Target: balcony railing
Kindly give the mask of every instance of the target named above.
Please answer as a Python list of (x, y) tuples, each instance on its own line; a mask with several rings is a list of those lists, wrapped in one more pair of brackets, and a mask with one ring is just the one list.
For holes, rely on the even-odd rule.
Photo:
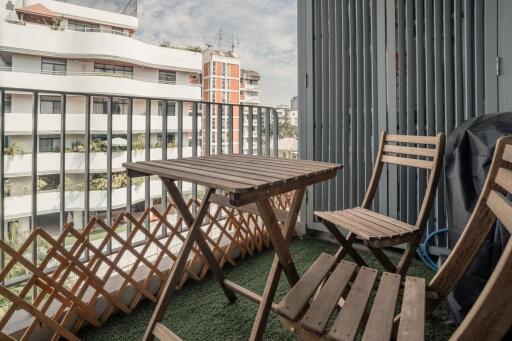
[(105, 77), (109, 77), (122, 78), (136, 80), (146, 82), (163, 84), (178, 85), (184, 85), (197, 87), (201, 87), (201, 84), (190, 81), (186, 82), (174, 81), (172, 82), (160, 80), (157, 78), (152, 78), (136, 76), (132, 74), (127, 74), (111, 72), (101, 72), (97, 71), (89, 72), (63, 71), (52, 71), (44, 70), (33, 68), (17, 68), (9, 66), (0, 66), (0, 71), (16, 72), (38, 74), (50, 75), (63, 76), (86, 76)]
[[(278, 120), (276, 111), (270, 107), (225, 104), (165, 98), (122, 97), (127, 103), (126, 115), (112, 114), (112, 103), (121, 97), (102, 94), (42, 91), (35, 89), (1, 88), (0, 150), (5, 151), (0, 159), (0, 227), (0, 240), (8, 241), (13, 235), (13, 229), (32, 231), (38, 226), (46, 227), (50, 225), (49, 233), (55, 236), (66, 223), (74, 222), (76, 228), (80, 228), (94, 216), (101, 217), (107, 224), (111, 224), (120, 210), (135, 214), (143, 214), (144, 210), (154, 206), (166, 207), (168, 199), (165, 190), (156, 179), (146, 177), (142, 183), (135, 184), (133, 179), (117, 176), (125, 171), (118, 166), (123, 162), (216, 154), (244, 153), (263, 155), (277, 155)], [(49, 116), (60, 116), (52, 133), (58, 144), (55, 153), (38, 153), (40, 145), (39, 136), (49, 134), (40, 130)], [(18, 105), (32, 108), (31, 116), (23, 113), (25, 132), (6, 133), (6, 116), (15, 117), (16, 113), (5, 114), (8, 105), (15, 110)], [(60, 96), (60, 115), (40, 114), (40, 95)], [(93, 115), (93, 109), (95, 97), (106, 98), (107, 115)], [(197, 200), (197, 193), (203, 189), (191, 184), (179, 184), (191, 200)], [(106, 143), (105, 150), (95, 151), (91, 147), (100, 134)], [(113, 139), (126, 140), (123, 151), (113, 150)], [(12, 146), (17, 143), (29, 148), (31, 153), (25, 153)], [(70, 148), (69, 142), (81, 141), (80, 151)], [(185, 120), (191, 120), (191, 131), (184, 131)], [(0, 254), (0, 267), (5, 265), (5, 254)], [(41, 179), (48, 181), (49, 177), (53, 183), (42, 187)], [(17, 183), (24, 191), (10, 191)], [(126, 130), (120, 133), (119, 124), (126, 124)], [(168, 128), (171, 117), (177, 127)], [(157, 131), (151, 128), (153, 124), (161, 125)], [(173, 115), (169, 116), (171, 107), (177, 108)], [(11, 95), (10, 104), (6, 103), (7, 94)], [(98, 120), (97, 116), (102, 116), (100, 124), (93, 120)], [(34, 251), (34, 261), (40, 255)], [(69, 114), (81, 111), (81, 115)]]

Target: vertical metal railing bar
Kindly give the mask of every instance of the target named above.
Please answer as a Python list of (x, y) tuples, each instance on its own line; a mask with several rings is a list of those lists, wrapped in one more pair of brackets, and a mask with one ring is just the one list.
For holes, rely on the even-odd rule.
[[(328, 7), (329, 18), (328, 31), (329, 40), (328, 44), (330, 53), (329, 54), (329, 109), (329, 147), (328, 149), (330, 162), (336, 162), (336, 152), (338, 147), (336, 143), (337, 116), (336, 103), (336, 99), (338, 95), (336, 91), (336, 45), (335, 41), (336, 37), (336, 15), (335, 4), (336, 0), (329, 0)], [(336, 187), (336, 177), (327, 183), (329, 196), (327, 209), (332, 210), (336, 210), (336, 194), (338, 191)]]
[[(322, 54), (321, 9), (321, 1), (313, 1), (313, 60), (314, 76), (312, 80), (313, 82), (313, 103), (314, 107), (313, 116), (313, 160), (321, 160), (322, 136), (322, 104), (321, 100), (322, 92), (322, 77), (321, 70)], [(322, 185), (317, 183), (314, 187), (314, 205), (315, 209), (321, 209), (322, 195)]]
[(364, 162), (365, 176), (362, 182), (364, 186), (363, 186), (361, 194), (363, 196), (371, 178), (373, 168), (372, 155), (373, 148), (372, 139), (373, 135), (372, 126), (372, 114), (371, 110), (372, 96), (372, 78), (371, 55), (371, 35), (370, 28), (371, 28), (369, 0), (364, 0), (362, 4), (362, 15), (363, 33), (362, 37), (363, 53), (363, 76), (364, 80), (363, 97), (364, 127)]
[[(5, 221), (4, 223), (5, 215), (5, 186), (4, 182), (5, 176), (5, 135), (5, 110), (6, 90), (1, 90), (0, 105), (0, 239), (4, 242)], [(4, 257), (4, 253), (3, 250), (0, 254), (0, 269), (4, 269), (5, 262)], [(4, 284), (4, 281), (1, 282)]]
[(233, 154), (233, 147), (234, 127), (234, 106), (231, 104), (227, 106), (228, 114), (228, 118), (227, 116), (228, 121), (227, 126), (228, 124), (228, 153), (229, 155)]
[[(168, 128), (169, 102), (166, 100), (161, 100), (162, 116), (161, 139), (161, 144), (162, 160), (167, 160), (168, 156), (167, 154), (168, 144), (168, 136), (167, 132)], [(165, 212), (167, 205), (167, 191), (165, 186), (162, 182), (161, 189), (161, 213)], [(166, 226), (161, 226), (160, 236), (164, 236), (167, 230)]]
[[(335, 30), (334, 34), (335, 74), (335, 90), (336, 96), (334, 113), (335, 111), (335, 156), (334, 161), (337, 163), (343, 163), (343, 114), (344, 114), (342, 106), (343, 97), (342, 80), (343, 76), (342, 57), (343, 53), (342, 30), (342, 1), (335, 1), (334, 6), (335, 16), (334, 14)], [(339, 209), (343, 208), (343, 193), (345, 189), (343, 185), (343, 172), (338, 172), (334, 183), (335, 189), (335, 201), (334, 205), (335, 209)]]
[[(318, 99), (321, 103), (322, 109), (320, 113), (322, 122), (320, 128), (322, 138), (321, 139), (322, 142), (319, 157), (321, 161), (329, 161), (329, 119), (330, 115), (329, 100), (329, 80), (330, 76), (329, 53), (329, 7), (328, 9), (329, 0), (321, 1), (321, 72), (322, 91)], [(323, 210), (328, 209), (329, 189), (329, 183), (325, 181), (320, 184), (322, 192), (321, 200), (318, 207)]]
[(90, 162), (90, 142), (91, 120), (91, 96), (87, 95), (85, 97), (85, 131), (84, 135), (85, 149), (85, 157), (84, 164), (85, 162), (84, 177), (85, 184), (84, 203), (84, 214), (85, 222), (88, 222), (90, 218)]
[(273, 156), (277, 157), (278, 155), (278, 151), (279, 131), (279, 120), (277, 112), (275, 109), (270, 109), (272, 110), (273, 124)]
[(454, 14), (453, 12), (454, 20), (454, 76), (455, 80), (454, 82), (455, 92), (454, 97), (455, 101), (454, 105), (455, 115), (455, 125), (458, 126), (464, 121), (464, 104), (463, 95), (464, 91), (463, 78), (463, 55), (462, 44), (463, 40), (462, 21), (462, 0), (454, 0)]
[[(177, 158), (180, 159), (183, 157), (183, 129), (184, 107), (184, 102), (179, 100), (178, 104), (178, 108), (177, 125), (178, 123), (177, 132)], [(183, 187), (182, 181), (177, 181), (177, 185), (180, 191), (182, 191), (182, 185)]]
[[(192, 106), (192, 156), (197, 158), (198, 154), (198, 121), (197, 117), (198, 113), (198, 103), (193, 101)], [(192, 186), (192, 197), (194, 201), (197, 199), (197, 184), (193, 183)], [(197, 212), (197, 207), (196, 205), (192, 205), (192, 213), (195, 215)], [(165, 204), (164, 209), (166, 206)]]
[[(32, 93), (33, 98), (32, 119), (32, 149), (31, 190), (31, 215), (30, 224), (31, 222), (30, 230), (32, 231), (36, 228), (37, 222), (37, 197), (38, 191), (37, 184), (38, 180), (37, 169), (37, 158), (38, 152), (37, 148), (38, 142), (37, 140), (38, 136), (38, 127), (39, 95), (37, 91)], [(33, 243), (32, 256), (32, 262), (37, 265), (37, 239), (34, 239)], [(32, 297), (35, 298), (37, 294), (37, 288), (35, 285), (32, 289)], [(65, 152), (64, 151), (61, 145), (61, 153)], [(61, 202), (62, 205), (62, 199)]]
[[(372, 0), (372, 16), (374, 16), (372, 23), (372, 29), (373, 41), (372, 48), (375, 55), (373, 68), (374, 72), (374, 100), (373, 113), (377, 118), (376, 127), (377, 133), (375, 136), (375, 150), (377, 150), (379, 141), (380, 131), (384, 131), (388, 130), (387, 121), (388, 114), (387, 110), (386, 61), (386, 4), (384, 1)], [(378, 201), (378, 208), (380, 213), (388, 215), (388, 169), (386, 166), (383, 171), (379, 182)]]
[(61, 115), (60, 148), (60, 211), (59, 215), (60, 229), (62, 229), (65, 223), (65, 158), (66, 124), (66, 100), (67, 98), (65, 93), (61, 93)]
[[(417, 75), (416, 79), (417, 105), (417, 131), (418, 135), (426, 135), (425, 97), (425, 53), (424, 30), (424, 0), (416, 0), (416, 61)], [(418, 172), (418, 191), (417, 195), (418, 205), (421, 205), (425, 194), (426, 178), (426, 170), (420, 169)]]
[(446, 0), (442, 3), (444, 4), (443, 13), (443, 26), (444, 30), (443, 34), (444, 62), (444, 86), (445, 94), (444, 98), (445, 108), (445, 113), (446, 133), (449, 135), (454, 128), (454, 113), (455, 109), (454, 104), (454, 77), (453, 70), (454, 66), (453, 59), (453, 17), (452, 12), (453, 4), (453, 0)]
[[(444, 69), (443, 46), (442, 42), (443, 38), (443, 4), (439, 1), (434, 2), (434, 37), (435, 69), (435, 120), (436, 132), (445, 131), (445, 116), (444, 105), (445, 101), (444, 94)], [(440, 180), (438, 186), (436, 200), (436, 228), (438, 229), (444, 227), (444, 213), (445, 209), (444, 202), (444, 181)], [(444, 172), (441, 168), (440, 179), (444, 179)], [(439, 238), (436, 236), (436, 240), (439, 246)]]
[[(415, 22), (416, 20), (415, 15), (414, 0), (406, 0), (406, 42), (407, 84), (407, 135), (417, 135), (416, 125), (417, 121), (417, 113), (416, 64), (416, 45), (419, 39), (415, 39)], [(418, 191), (417, 176), (417, 168), (407, 167), (407, 223), (414, 225), (416, 221), (417, 211), (417, 195)]]
[(357, 133), (358, 129), (357, 108), (357, 102), (358, 98), (357, 93), (357, 61), (356, 31), (357, 26), (355, 0), (351, 0), (349, 5), (350, 47), (350, 89), (351, 87), (350, 95), (350, 134), (351, 138), (350, 159), (350, 167), (348, 170), (350, 175), (351, 189), (351, 199), (350, 206), (356, 206), (359, 204), (358, 199), (358, 192), (357, 177), (358, 170), (357, 149), (356, 151), (358, 140)]
[[(433, 13), (433, 3), (430, 1), (425, 1), (425, 57), (426, 63), (425, 67), (426, 83), (426, 104), (425, 108), (426, 114), (427, 134), (431, 136), (435, 134), (435, 90), (434, 75), (435, 71), (434, 54), (434, 45), (433, 41), (434, 37), (433, 32), (434, 28)], [(435, 230), (435, 209), (433, 208), (430, 212), (428, 224), (428, 232), (431, 233)]]
[[(107, 224), (110, 225), (112, 224), (112, 166), (112, 141), (113, 119), (113, 97), (109, 96), (107, 104), (107, 189), (106, 216)], [(112, 247), (112, 238), (109, 238), (107, 246), (108, 253), (111, 253)]]
[[(150, 136), (151, 122), (151, 99), (145, 98), (145, 132), (144, 139), (145, 157), (145, 161), (150, 161), (150, 142), (151, 134)], [(146, 175), (145, 180), (145, 209), (148, 209), (150, 206), (150, 177)], [(150, 221), (149, 216), (145, 222), (148, 229), (150, 226)]]
[[(319, 95), (318, 99), (321, 104), (321, 111), (319, 116), (321, 136), (321, 143), (319, 155), (319, 160), (324, 161), (328, 161), (329, 157), (329, 119), (330, 115), (329, 100), (329, 35), (329, 10), (328, 6), (330, 1), (326, 0), (321, 2), (321, 59), (321, 75), (322, 91)], [(329, 189), (328, 182), (323, 182), (319, 184), (322, 189), (322, 193), (318, 207), (323, 210), (328, 209)]]
[(355, 43), (356, 49), (356, 69), (357, 87), (355, 88), (357, 99), (355, 109), (357, 125), (356, 134), (356, 145), (352, 148), (355, 148), (357, 154), (356, 158), (357, 166), (357, 172), (356, 176), (357, 180), (356, 198), (357, 204), (361, 203), (363, 194), (365, 190), (365, 162), (364, 164), (365, 141), (364, 130), (365, 126), (364, 113), (364, 66), (363, 26), (364, 24), (363, 18), (362, 3), (365, 0), (356, 2), (356, 15), (355, 19), (356, 29), (356, 39)]
[(271, 108), (267, 107), (265, 109), (265, 155), (269, 156), (271, 155), (270, 150), (271, 143), (270, 142), (270, 135), (271, 137), (270, 130), (271, 125), (270, 122), (270, 109)]
[(257, 108), (257, 155), (262, 155), (262, 109), (259, 105)]
[(216, 154), (218, 155), (222, 155), (223, 145), (223, 141), (222, 137), (223, 131), (222, 127), (223, 119), (223, 108), (224, 106), (220, 104), (216, 104), (215, 106), (216, 116)]
[[(398, 131), (398, 126), (397, 121), (398, 117), (397, 98), (397, 59), (396, 22), (396, 0), (386, 0), (387, 7), (386, 18), (387, 63), (386, 71), (387, 75), (387, 84), (386, 88), (387, 92), (388, 114), (388, 132), (395, 135)], [(389, 175), (388, 180), (389, 187), (388, 190), (389, 195), (388, 206), (388, 214), (393, 217), (398, 217), (398, 166), (389, 164), (387, 166)]]
[(37, 224), (37, 198), (38, 190), (37, 186), (38, 178), (37, 167), (38, 145), (38, 115), (39, 93), (34, 91), (33, 95), (32, 122), (32, 161), (31, 174), (32, 178), (31, 183), (31, 231), (35, 228)]
[(485, 114), (485, 103), (484, 99), (485, 95), (484, 93), (485, 89), (485, 77), (484, 68), (485, 64), (484, 55), (484, 11), (484, 0), (474, 0), (474, 55), (475, 53), (474, 61), (475, 69), (474, 67), (475, 82), (474, 80), (475, 88), (475, 115), (478, 116)]
[(350, 185), (350, 156), (349, 152), (350, 138), (350, 134), (349, 130), (350, 126), (350, 115), (349, 111), (350, 105), (350, 82), (349, 43), (349, 0), (343, 0), (341, 12), (342, 20), (342, 35), (341, 39), (342, 43), (342, 57), (342, 67), (341, 71), (342, 77), (342, 110), (341, 108), (343, 132), (342, 133), (342, 144), (341, 144), (343, 164), (344, 168), (342, 173), (343, 181), (343, 204), (341, 208), (346, 208), (351, 206)]
[(211, 105), (210, 103), (206, 103), (205, 105), (204, 103), (204, 107), (203, 114), (204, 112), (204, 117), (202, 117), (202, 123), (204, 128), (203, 137), (204, 135), (204, 140), (202, 143), (204, 148), (203, 149), (203, 155), (208, 156), (211, 154)]
[(474, 103), (475, 103), (473, 94), (474, 84), (474, 63), (473, 56), (474, 58), (473, 39), (474, 36), (473, 31), (474, 26), (473, 7), (473, 0), (464, 0), (464, 6), (463, 10), (464, 20), (464, 49), (465, 47), (464, 56), (465, 60), (464, 65), (464, 79), (465, 89), (464, 93), (465, 101), (465, 118), (466, 120), (474, 117)]
[[(397, 44), (398, 48), (398, 92), (399, 90), (398, 99), (399, 103), (398, 107), (399, 111), (398, 120), (398, 130), (400, 134), (407, 134), (407, 102), (406, 53), (405, 6), (405, 0), (398, 0), (397, 3), (398, 40)], [(407, 222), (407, 169), (403, 166), (399, 166), (399, 206), (400, 219)]]
[(244, 119), (245, 107), (241, 104), (238, 108), (238, 125), (239, 129), (238, 134), (238, 153), (240, 154), (244, 154)]
[(254, 108), (253, 106), (249, 106), (248, 109), (248, 153), (249, 155), (253, 155), (253, 112)]
[[(168, 119), (169, 111), (168, 113), (169, 108), (167, 100), (161, 101), (162, 105), (162, 126), (161, 133), (162, 139), (161, 137), (162, 160), (167, 160), (168, 156), (167, 154), (168, 146)], [(161, 197), (162, 205), (162, 213), (167, 205), (167, 193), (166, 188), (162, 183), (162, 199)], [(165, 231), (162, 226), (162, 232)]]
[[(132, 162), (132, 157), (133, 135), (133, 104), (134, 100), (131, 96), (128, 100), (127, 135), (127, 162)], [(132, 213), (132, 178), (127, 176), (127, 212)], [(127, 221), (127, 231), (130, 235), (132, 228), (131, 221)]]

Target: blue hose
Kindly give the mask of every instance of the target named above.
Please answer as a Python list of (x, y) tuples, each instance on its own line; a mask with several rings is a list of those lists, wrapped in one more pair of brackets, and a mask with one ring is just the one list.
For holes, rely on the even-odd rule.
[(438, 267), (437, 265), (431, 257), (428, 251), (429, 243), (431, 239), (437, 235), (448, 232), (448, 228), (443, 228), (445, 229), (440, 229), (428, 235), (425, 239), (424, 243), (420, 244), (417, 249), (416, 251), (421, 260), (432, 270), (436, 272), (438, 271)]

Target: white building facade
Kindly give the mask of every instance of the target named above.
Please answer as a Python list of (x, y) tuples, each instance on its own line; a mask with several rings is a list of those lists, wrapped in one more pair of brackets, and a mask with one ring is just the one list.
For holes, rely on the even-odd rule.
[[(24, 230), (32, 228), (33, 177), (34, 153), (37, 164), (36, 224), (57, 233), (62, 225), (60, 193), (62, 157), (61, 149), (64, 145), (65, 185), (65, 222), (73, 222), (77, 228), (83, 227), (85, 219), (85, 184), (90, 185), (89, 210), (92, 215), (105, 216), (109, 199), (113, 211), (131, 206), (134, 211), (143, 209), (148, 190), (153, 204), (157, 204), (162, 196), (162, 185), (157, 178), (132, 184), (131, 203), (127, 203), (127, 180), (122, 163), (129, 159), (127, 152), (131, 149), (131, 160), (158, 159), (192, 155), (191, 147), (192, 129), (191, 104), (186, 102), (180, 105), (176, 101), (201, 101), (200, 77), (202, 58), (199, 52), (148, 43), (135, 36), (139, 20), (133, 16), (85, 7), (52, 0), (38, 0), (12, 1), (0, 0), (0, 88), (5, 89), (4, 100), (5, 121), (4, 130), (4, 234), (14, 225)], [(112, 177), (112, 191), (109, 198), (105, 187), (108, 168)], [(89, 179), (85, 177), (86, 171), (85, 146), (89, 140)], [(111, 139), (111, 163), (107, 163), (107, 133)], [(131, 124), (131, 144), (128, 148), (128, 128)], [(182, 140), (177, 142), (178, 123)], [(112, 112), (111, 128), (107, 119)], [(23, 90), (37, 90), (36, 94)], [(62, 96), (59, 92), (73, 93)], [(128, 122), (128, 112), (133, 119)], [(145, 98), (158, 98), (149, 101)]]

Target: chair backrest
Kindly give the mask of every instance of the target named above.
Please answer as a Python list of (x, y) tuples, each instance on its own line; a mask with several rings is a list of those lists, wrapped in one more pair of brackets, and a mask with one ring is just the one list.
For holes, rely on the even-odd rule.
[[(512, 137), (503, 137), (497, 143), (486, 181), (475, 208), (459, 240), (444, 264), (428, 285), (428, 289), (430, 293), (427, 308), (428, 313), (434, 310), (439, 304), (451, 291), (474, 260), (489, 232), (497, 219), (506, 227), (508, 231), (512, 233), (512, 201), (506, 197), (512, 193)], [(497, 264), (479, 297), (453, 336), (452, 339), (471, 339), (500, 340), (512, 324), (512, 241), (509, 239)]]
[(423, 229), (427, 222), (430, 210), (434, 200), (444, 155), (445, 142), (446, 138), (444, 133), (440, 133), (434, 136), (393, 135), (382, 132), (381, 134), (379, 147), (371, 180), (361, 207), (368, 209), (373, 201), (378, 187), (384, 164), (393, 164), (424, 169), (429, 173), (424, 197), (415, 225), (418, 229)]

